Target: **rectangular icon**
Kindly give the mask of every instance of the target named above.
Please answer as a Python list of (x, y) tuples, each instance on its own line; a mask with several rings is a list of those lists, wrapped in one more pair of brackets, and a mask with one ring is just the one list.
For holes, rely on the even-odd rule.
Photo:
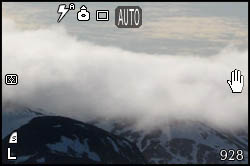
[[(96, 10), (96, 21), (109, 21), (109, 10)], [(104, 17), (101, 15), (104, 14)]]

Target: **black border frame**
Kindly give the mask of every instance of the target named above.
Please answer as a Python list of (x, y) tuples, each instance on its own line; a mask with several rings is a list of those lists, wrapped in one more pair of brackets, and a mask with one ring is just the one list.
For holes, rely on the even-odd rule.
[[(137, 1), (129, 0), (123, 0), (117, 1), (113, 0), (109, 1), (111, 0), (105, 2), (112, 2), (116, 3), (121, 2), (127, 2), (131, 3), (132, 2), (136, 3), (145, 2), (172, 2), (176, 3), (181, 2), (236, 2), (234, 3), (241, 2), (247, 2), (247, 3), (249, 2), (245, 0), (243, 1), (231, 1), (233, 0), (227, 1), (173, 1), (155, 0), (148, 1), (150, 0), (142, 0), (144, 1), (136, 0)], [(20, 3), (25, 2), (68, 2), (66, 3), (75, 2), (83, 2), (81, 3), (88, 2), (100, 2), (104, 3), (104, 1), (98, 0), (90, 1), (92, 0), (82, 1), (77, 0), (75, 1), (68, 1), (64, 0), (60, 1), (56, 0), (50, 1), (40, 1), (42, 0), (37, 1), (31, 0), (33, 1), (23, 1), (12, 0), (8, 1), (1, 1), (1, 31), (3, 27), (2, 24), (2, 18), (3, 18), (2, 14), (3, 10), (2, 5), (3, 2), (16, 2)], [(3, 164), (2, 161), (2, 154), (1, 156), (1, 165), (5, 166), (12, 165), (18, 165), (22, 166), (31, 165), (38, 165), (36, 166), (43, 165), (81, 165), (79, 164), (42, 164)], [(2, 82), (4, 81), (2, 75), (3, 77), (2, 68), (3, 70), (2, 63), (3, 58), (2, 54), (3, 46), (1, 43), (1, 75), (2, 79), (0, 91), (1, 91), (1, 108), (2, 106), (2, 98), (3, 94), (2, 91), (2, 86), (6, 84)], [(167, 164), (170, 165), (186, 165), (184, 164)], [(2, 142), (1, 144), (1, 155), (2, 153)], [(1, 123), (2, 121), (2, 111), (1, 113)], [(1, 133), (1, 139), (2, 137), (2, 131)], [(249, 165), (247, 164), (241, 164), (244, 165)], [(249, 70), (249, 65), (248, 67), (248, 72)], [(248, 126), (249, 126), (249, 120), (248, 122)], [(248, 127), (248, 132), (249, 132), (249, 128)], [(248, 80), (249, 82), (249, 78), (248, 76)], [(197, 164), (193, 164), (191, 165), (195, 165)], [(206, 164), (204, 165), (208, 165), (210, 164)], [(1, 37), (2, 39), (2, 34)], [(248, 92), (249, 94), (249, 89)], [(153, 164), (148, 164), (151, 165)], [(249, 16), (249, 13), (248, 14)], [(249, 27), (248, 28), (249, 30)], [(3, 34), (3, 31), (2, 32)], [(249, 39), (249, 36), (248, 37)]]

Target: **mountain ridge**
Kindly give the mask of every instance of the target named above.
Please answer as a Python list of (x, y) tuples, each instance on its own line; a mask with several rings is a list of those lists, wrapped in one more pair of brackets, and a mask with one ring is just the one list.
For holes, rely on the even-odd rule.
[[(135, 127), (135, 123), (133, 120), (119, 119), (97, 119), (94, 121), (86, 121), (86, 123), (93, 125), (108, 132), (126, 139), (135, 144), (144, 157), (147, 162), (152, 163), (178, 164), (179, 163), (244, 163), (248, 163), (248, 132), (243, 130), (238, 132), (230, 132), (217, 129), (198, 121), (187, 122), (183, 121), (178, 121), (168, 124), (164, 127), (147, 130), (143, 130)], [(19, 116), (15, 116), (15, 114), (2, 114), (5, 116), (10, 116), (3, 127), (6, 127), (6, 124), (17, 123), (14, 127), (18, 128), (30, 122), (35, 117), (42, 117), (47, 115), (33, 113), (33, 111), (38, 112), (40, 111), (31, 109), (28, 113), (17, 113), (23, 115), (23, 117)], [(243, 150), (245, 159), (242, 161), (220, 161), (220, 151), (221, 149), (231, 150), (229, 149), (238, 150)], [(25, 122), (18, 124), (25, 118)], [(77, 117), (78, 121), (82, 117)], [(8, 130), (9, 134), (12, 130)]]
[[(59, 116), (43, 116), (34, 118), (26, 124), (17, 129), (18, 135), (18, 144), (8, 144), (10, 134), (4, 138), (2, 142), (3, 147), (2, 151), (6, 153), (3, 153), (3, 163), (20, 163), (24, 164), (33, 163), (57, 163), (55, 164), (64, 163), (78, 164), (97, 163), (122, 163), (126, 164), (133, 163), (146, 163), (138, 148), (131, 142), (119, 136), (114, 135), (106, 131), (92, 125), (88, 124), (68, 118)], [(17, 157), (17, 161), (8, 161), (6, 157), (7, 156), (7, 147), (11, 147), (12, 151)]]

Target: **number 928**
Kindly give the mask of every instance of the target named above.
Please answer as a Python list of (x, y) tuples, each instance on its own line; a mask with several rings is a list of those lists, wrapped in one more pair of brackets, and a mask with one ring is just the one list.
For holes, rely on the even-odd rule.
[(221, 151), (220, 149), (220, 158), (221, 156), (220, 160), (225, 161), (225, 160), (232, 161), (236, 161), (234, 160), (241, 161), (244, 159), (244, 154), (243, 150), (232, 150), (234, 149), (226, 150), (222, 149)]

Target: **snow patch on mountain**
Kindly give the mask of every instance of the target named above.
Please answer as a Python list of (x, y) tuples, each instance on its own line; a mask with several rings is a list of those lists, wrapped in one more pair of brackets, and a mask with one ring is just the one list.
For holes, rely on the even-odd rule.
[(116, 152), (119, 152), (119, 150), (117, 146), (114, 142), (110, 137), (107, 137), (107, 140), (109, 140), (113, 147)]
[(227, 131), (222, 130), (211, 127), (201, 122), (197, 121), (183, 121), (177, 120), (170, 123), (166, 123), (163, 127), (150, 130), (141, 129), (135, 126), (130, 123), (125, 123), (118, 120), (117, 121), (113, 119), (104, 121), (99, 119), (99, 122), (95, 122), (95, 125), (108, 131), (112, 133), (123, 137), (134, 143), (135, 143), (149, 163), (166, 163), (170, 164), (185, 163), (220, 163), (219, 155), (221, 149), (239, 149), (244, 150), (245, 157), (245, 161), (238, 162), (236, 161), (233, 163), (246, 163), (248, 160), (248, 137), (247, 131), (243, 131), (239, 133), (235, 132)]
[(47, 144), (47, 148), (48, 146), (52, 151), (53, 152), (60, 152), (64, 153), (69, 154), (69, 149), (73, 150), (75, 152), (74, 155), (80, 158), (81, 157), (86, 153), (88, 157), (89, 158), (95, 161), (101, 161), (100, 157), (95, 153), (90, 151), (88, 144), (88, 139), (85, 139), (82, 144), (79, 139), (80, 138), (77, 138), (74, 140), (71, 139), (63, 136), (61, 136), (61, 141), (54, 144)]

